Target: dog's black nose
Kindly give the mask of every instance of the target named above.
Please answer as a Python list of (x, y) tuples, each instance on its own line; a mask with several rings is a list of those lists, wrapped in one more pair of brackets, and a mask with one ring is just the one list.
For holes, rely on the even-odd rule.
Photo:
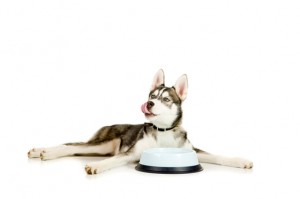
[(149, 109), (155, 105), (154, 102), (150, 101), (148, 101), (147, 106), (148, 110)]

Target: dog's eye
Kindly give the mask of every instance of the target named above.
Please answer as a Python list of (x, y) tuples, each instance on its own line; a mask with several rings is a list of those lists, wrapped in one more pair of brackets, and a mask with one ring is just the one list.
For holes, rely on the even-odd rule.
[(151, 100), (152, 99), (156, 98), (156, 95), (152, 94), (153, 95), (150, 95)]
[(163, 101), (168, 102), (171, 100), (166, 97), (165, 98), (164, 96)]

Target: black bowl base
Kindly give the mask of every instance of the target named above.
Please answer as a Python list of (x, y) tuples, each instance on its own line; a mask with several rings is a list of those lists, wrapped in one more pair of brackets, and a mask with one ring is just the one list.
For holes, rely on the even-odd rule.
[(198, 165), (183, 167), (160, 167), (150, 166), (139, 164), (134, 168), (137, 170), (143, 172), (153, 173), (164, 174), (181, 174), (190, 173), (199, 172), (203, 170), (202, 166), (200, 164)]

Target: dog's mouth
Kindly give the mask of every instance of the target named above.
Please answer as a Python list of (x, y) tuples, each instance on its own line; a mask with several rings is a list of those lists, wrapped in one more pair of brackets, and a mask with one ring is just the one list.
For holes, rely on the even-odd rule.
[(148, 105), (147, 101), (146, 103), (144, 103), (141, 107), (142, 112), (144, 113), (146, 117), (157, 116), (149, 110), (147, 106)]

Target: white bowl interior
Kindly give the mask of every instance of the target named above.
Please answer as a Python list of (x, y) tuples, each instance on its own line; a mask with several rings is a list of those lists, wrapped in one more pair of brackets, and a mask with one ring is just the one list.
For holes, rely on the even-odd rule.
[(141, 156), (140, 161), (139, 163), (146, 166), (161, 167), (187, 167), (192, 166), (199, 165), (199, 163), (197, 155), (194, 151), (190, 149), (178, 148), (152, 148), (144, 151)]

